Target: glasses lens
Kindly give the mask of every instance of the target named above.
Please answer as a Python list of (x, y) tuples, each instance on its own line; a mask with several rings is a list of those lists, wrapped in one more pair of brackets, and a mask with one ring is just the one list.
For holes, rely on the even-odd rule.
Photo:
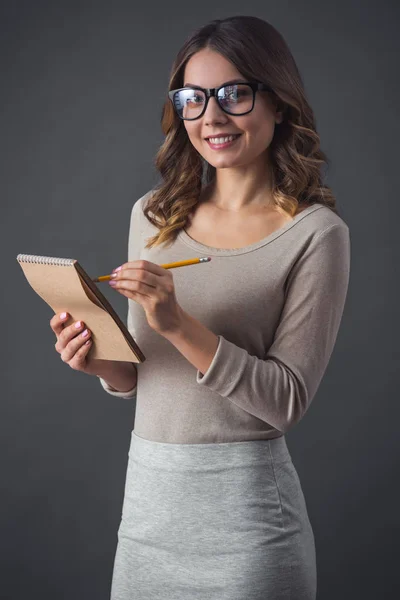
[(245, 84), (236, 84), (222, 87), (218, 93), (218, 101), (223, 109), (232, 114), (240, 114), (248, 112), (252, 109), (253, 101), (253, 91), (251, 87)]
[[(218, 103), (228, 113), (238, 115), (249, 112), (253, 106), (253, 90), (248, 84), (233, 84), (221, 88), (218, 92)], [(173, 99), (175, 108), (181, 119), (194, 119), (200, 116), (203, 110), (206, 100), (206, 96), (203, 91), (197, 89), (187, 88), (183, 88), (175, 93)]]
[(173, 100), (175, 108), (179, 116), (184, 119), (193, 119), (198, 117), (203, 109), (206, 99), (204, 92), (194, 89), (186, 88), (180, 90), (174, 94)]

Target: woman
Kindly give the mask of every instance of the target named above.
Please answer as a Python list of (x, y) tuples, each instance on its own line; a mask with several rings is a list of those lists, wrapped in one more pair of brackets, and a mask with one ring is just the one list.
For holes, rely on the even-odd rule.
[[(334, 347), (347, 294), (350, 259), (349, 229), (337, 212), (332, 192), (321, 181), (320, 166), (328, 161), (319, 146), (313, 113), (307, 101), (297, 66), (282, 36), (271, 25), (255, 17), (237, 16), (209, 23), (188, 37), (174, 63), (161, 124), (166, 137), (155, 162), (163, 178), (160, 184), (136, 202), (131, 213), (128, 262), (114, 270), (113, 289), (128, 298), (128, 327), (147, 358), (140, 364), (90, 360), (89, 345), (59, 314), (52, 318), (59, 354), (72, 367), (98, 376), (104, 389), (112, 395), (136, 399), (135, 425), (132, 435), (111, 594), (112, 600), (145, 599), (254, 600), (315, 599), (317, 586), (315, 542), (301, 485), (285, 441), (285, 433), (303, 418), (318, 388)], [(171, 271), (158, 265), (195, 257), (210, 257), (212, 261)]]

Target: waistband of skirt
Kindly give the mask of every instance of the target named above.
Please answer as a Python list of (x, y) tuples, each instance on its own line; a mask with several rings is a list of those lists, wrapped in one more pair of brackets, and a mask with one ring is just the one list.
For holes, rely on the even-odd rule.
[(150, 467), (168, 469), (212, 470), (220, 468), (268, 465), (291, 461), (291, 457), (284, 435), (272, 439), (250, 440), (235, 442), (188, 444), (178, 444), (153, 441), (140, 437), (132, 430), (131, 442), (129, 452), (129, 459)]

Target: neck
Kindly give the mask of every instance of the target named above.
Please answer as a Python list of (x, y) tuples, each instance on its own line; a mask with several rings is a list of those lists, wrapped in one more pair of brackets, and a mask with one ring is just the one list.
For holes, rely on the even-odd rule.
[(218, 209), (226, 212), (233, 213), (257, 209), (268, 208), (274, 204), (271, 192), (271, 181), (269, 169), (264, 160), (247, 165), (231, 168), (216, 168), (216, 177), (207, 191), (207, 201), (214, 205)]

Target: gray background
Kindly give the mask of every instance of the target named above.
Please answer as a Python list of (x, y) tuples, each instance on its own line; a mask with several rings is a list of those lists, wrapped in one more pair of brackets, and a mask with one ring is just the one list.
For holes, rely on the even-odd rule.
[[(130, 436), (134, 423), (134, 402), (107, 396), (96, 378), (74, 371), (61, 361), (54, 348), (55, 337), (48, 324), (54, 312), (30, 288), (15, 258), (21, 253), (77, 258), (93, 277), (126, 261), (129, 218), (132, 204), (159, 180), (152, 160), (162, 140), (160, 116), (172, 61), (189, 32), (213, 19), (244, 13), (267, 19), (284, 35), (303, 75), (309, 99), (315, 111), (322, 144), (331, 161), (327, 180), (336, 195), (340, 214), (350, 227), (352, 246), (351, 280), (342, 325), (329, 367), (306, 418), (285, 436), (303, 487), (316, 539), (319, 600), (396, 598), (399, 524), (398, 468), (399, 436), (398, 274), (399, 166), (398, 7), (386, 1), (354, 2), (247, 1), (142, 3), (136, 7), (133, 2), (81, 2), (2, 2), (0, 6), (2, 91), (1, 96), (1, 239), (3, 259), (2, 330), (6, 334), (1, 345), (2, 382), (0, 426), (1, 507), (0, 518), (1, 599), (108, 600), (121, 511)], [(106, 285), (104, 291), (122, 318), (126, 319), (126, 300)]]

